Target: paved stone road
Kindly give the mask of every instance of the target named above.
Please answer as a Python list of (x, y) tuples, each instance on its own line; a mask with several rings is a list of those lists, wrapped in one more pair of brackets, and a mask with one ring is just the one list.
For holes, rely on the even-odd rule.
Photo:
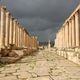
[(12, 64), (5, 65), (4, 67), (0, 68), (0, 80), (80, 80), (80, 66), (63, 58), (63, 57), (58, 56), (53, 50), (42, 50), (44, 51), (39, 51), (36, 55), (30, 56), (28, 56), (22, 59), (16, 63)]

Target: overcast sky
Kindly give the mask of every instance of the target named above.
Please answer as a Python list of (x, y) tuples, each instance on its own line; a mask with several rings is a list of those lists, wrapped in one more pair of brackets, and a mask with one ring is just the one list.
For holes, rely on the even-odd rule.
[(2, 4), (6, 6), (7, 8), (15, 18), (17, 18), (20, 23), (26, 28), (31, 35), (35, 35), (39, 37), (37, 38), (41, 41), (48, 41), (50, 38), (50, 40), (54, 40), (55, 39), (55, 35), (58, 30), (61, 26), (61, 24), (63, 24), (66, 19), (72, 12), (76, 7), (79, 4), (80, 0), (2, 0), (1, 3)]

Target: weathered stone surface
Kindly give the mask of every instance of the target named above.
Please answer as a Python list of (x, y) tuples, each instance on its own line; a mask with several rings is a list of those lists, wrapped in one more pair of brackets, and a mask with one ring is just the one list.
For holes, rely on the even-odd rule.
[(23, 50), (14, 50), (14, 51), (17, 55), (21, 57), (22, 56), (24, 55)]
[(31, 76), (31, 74), (27, 72), (20, 72), (20, 75), (17, 77), (21, 79), (24, 78), (30, 78)]
[(16, 57), (1, 57), (0, 60), (1, 63), (12, 63), (16, 62), (19, 58), (20, 57), (14, 58)]
[(1, 53), (0, 51), (2, 57), (7, 57), (10, 51), (6, 49), (1, 49)]
[(18, 80), (16, 76), (5, 76), (7, 77), (0, 78), (0, 80)]
[(55, 51), (54, 53), (54, 50), (50, 50), (52, 51), (45, 49), (47, 50), (40, 51), (34, 56), (35, 55), (31, 55), (26, 57), (15, 63), (6, 65), (4, 67), (0, 68), (0, 80), (80, 80), (80, 66), (79, 66), (72, 62), (62, 57), (57, 55)]
[(5, 74), (0, 74), (0, 78), (3, 77), (5, 77)]
[(13, 51), (12, 51), (7, 55), (10, 57), (19, 57), (17, 53)]

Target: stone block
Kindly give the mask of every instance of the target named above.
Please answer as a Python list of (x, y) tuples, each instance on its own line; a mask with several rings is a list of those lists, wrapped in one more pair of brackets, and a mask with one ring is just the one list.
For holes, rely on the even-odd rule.
[(0, 78), (0, 80), (18, 80), (16, 76), (8, 76)]
[(13, 69), (11, 70), (12, 69), (8, 70), (5, 70), (0, 73), (4, 73), (2, 74), (10, 73), (15, 73), (17, 71)]
[(31, 76), (31, 74), (27, 72), (21, 72), (19, 73), (20, 75), (18, 77), (19, 79), (24, 78), (30, 78)]
[(18, 54), (16, 52), (12, 51), (10, 52), (9, 52), (8, 56), (11, 57), (18, 57)]
[(16, 57), (1, 57), (0, 60), (1, 63), (13, 63), (17, 61), (18, 59), (19, 61), (19, 57), (15, 58)]
[(0, 72), (0, 78), (5, 77), (5, 74), (1, 74)]

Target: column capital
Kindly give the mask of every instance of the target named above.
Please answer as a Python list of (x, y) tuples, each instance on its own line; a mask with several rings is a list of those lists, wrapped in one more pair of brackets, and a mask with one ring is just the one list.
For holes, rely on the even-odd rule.
[(14, 21), (17, 22), (17, 19), (14, 18)]
[(11, 13), (7, 11), (6, 14), (6, 16), (9, 16), (10, 14)]
[(1, 11), (2, 11), (6, 10), (6, 6), (1, 6)]

